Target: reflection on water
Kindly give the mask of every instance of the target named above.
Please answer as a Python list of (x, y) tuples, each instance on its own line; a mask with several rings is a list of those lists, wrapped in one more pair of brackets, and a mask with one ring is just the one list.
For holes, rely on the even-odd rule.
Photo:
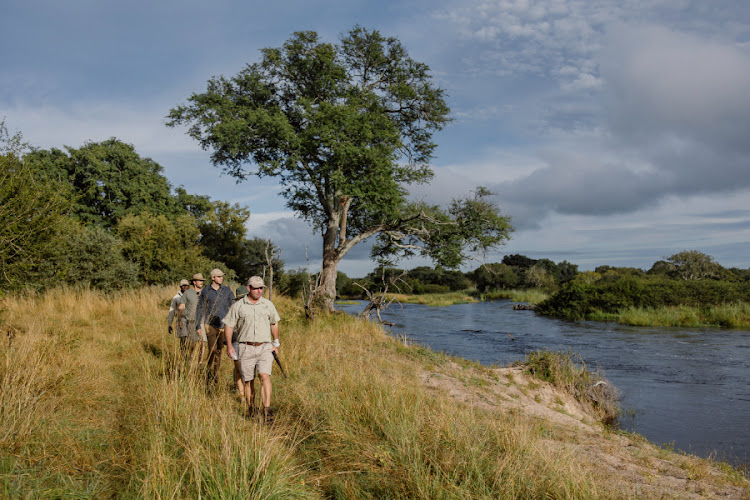
[[(531, 311), (514, 311), (510, 301), (495, 301), (440, 307), (432, 307), (409, 304), (393, 305), (382, 314), (383, 319), (394, 324), (390, 333), (403, 335), (436, 351), (441, 351), (488, 365), (505, 365), (524, 358), (526, 353), (541, 349), (571, 351), (580, 355), (589, 367), (601, 367), (606, 377), (623, 392), (622, 406), (627, 410), (620, 427), (640, 433), (656, 444), (668, 443), (681, 450), (701, 456), (712, 456), (738, 464), (750, 462), (750, 332), (738, 330), (643, 328), (596, 322), (569, 322), (540, 316)], [(353, 304), (341, 304), (336, 307), (353, 314), (362, 312), (365, 302)]]

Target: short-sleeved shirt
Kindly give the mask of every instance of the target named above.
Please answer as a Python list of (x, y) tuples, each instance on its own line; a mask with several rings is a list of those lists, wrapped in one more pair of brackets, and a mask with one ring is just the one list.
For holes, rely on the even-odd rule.
[(280, 318), (273, 303), (267, 299), (261, 297), (257, 303), (253, 304), (247, 296), (237, 301), (229, 310), (223, 320), (224, 324), (237, 331), (237, 341), (242, 342), (272, 342), (271, 326), (279, 322)]
[(192, 288), (190, 288), (183, 293), (182, 298), (180, 303), (184, 305), (183, 316), (187, 321), (194, 322), (196, 314), (199, 297), (199, 293)]

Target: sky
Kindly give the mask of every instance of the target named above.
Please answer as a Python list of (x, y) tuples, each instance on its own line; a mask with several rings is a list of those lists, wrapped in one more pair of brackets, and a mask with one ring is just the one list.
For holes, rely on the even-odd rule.
[[(311, 1), (183, 0), (0, 0), (0, 45), (4, 50), (0, 71), (0, 117), (9, 129), (40, 149), (74, 147), (115, 137), (134, 146), (138, 153), (159, 163), (171, 185), (249, 208), (248, 233), (277, 243), (287, 267), (319, 269), (322, 241), (305, 222), (286, 209), (274, 180), (251, 178), (239, 184), (211, 164), (208, 153), (185, 134), (185, 128), (164, 126), (168, 112), (204, 89), (211, 76), (232, 76), (260, 58), (260, 48), (281, 46), (295, 31), (313, 30), (332, 44), (356, 24), (400, 39), (411, 57), (429, 66), (435, 83), (446, 91), (453, 122), (437, 134), (432, 183), (411, 190), (411, 197), (447, 204), (481, 186), (489, 187), (501, 212), (510, 216), (515, 229), (509, 242), (484, 259), (495, 263), (510, 253), (573, 263), (588, 271), (602, 265), (650, 268), (653, 263), (683, 250), (700, 250), (726, 267), (750, 268), (750, 3), (745, 0), (498, 0), (327, 0)], [(338, 266), (351, 277), (361, 277), (373, 269), (366, 244), (357, 246)], [(399, 263), (403, 269), (431, 263), (417, 259)], [(480, 263), (472, 260), (462, 270), (475, 269)]]

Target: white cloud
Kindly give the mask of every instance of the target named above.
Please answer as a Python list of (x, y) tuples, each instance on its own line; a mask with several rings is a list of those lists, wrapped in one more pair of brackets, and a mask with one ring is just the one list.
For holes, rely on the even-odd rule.
[(167, 128), (164, 124), (169, 107), (162, 103), (145, 103), (135, 106), (131, 103), (117, 103), (110, 101), (79, 101), (64, 108), (51, 104), (34, 105), (18, 104), (3, 111), (9, 125), (22, 131), (26, 139), (33, 145), (44, 148), (60, 147), (64, 145), (77, 148), (89, 141), (97, 142), (116, 137), (124, 142), (135, 145), (138, 152), (147, 151), (151, 154), (195, 152), (197, 147), (194, 141), (186, 136), (183, 130)]

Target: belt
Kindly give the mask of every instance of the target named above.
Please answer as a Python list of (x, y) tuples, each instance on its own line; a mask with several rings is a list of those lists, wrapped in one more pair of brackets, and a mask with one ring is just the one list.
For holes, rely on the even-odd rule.
[(249, 345), (256, 346), (260, 346), (266, 343), (262, 342), (240, 342), (238, 343)]

